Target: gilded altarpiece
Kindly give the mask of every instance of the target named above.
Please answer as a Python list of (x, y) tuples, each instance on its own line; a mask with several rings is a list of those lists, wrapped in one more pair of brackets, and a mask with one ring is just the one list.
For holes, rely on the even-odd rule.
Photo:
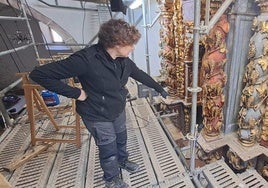
[[(176, 0), (172, 1), (158, 1), (161, 12), (160, 21), (160, 45), (161, 49), (159, 55), (161, 58), (161, 63), (162, 67), (161, 74), (161, 78), (165, 77), (165, 82), (168, 88), (171, 100), (164, 101), (164, 109), (168, 108), (170, 112), (174, 112), (178, 114), (177, 118), (178, 118), (179, 125), (177, 125), (185, 135), (190, 129), (191, 96), (191, 92), (189, 92), (187, 88), (192, 86), (192, 69), (193, 47), (193, 20), (185, 20), (183, 17), (183, 11), (190, 11), (188, 10), (183, 10), (183, 0)], [(190, 2), (187, 2), (193, 4), (194, 0)], [(204, 2), (202, 6), (204, 9)], [(200, 94), (199, 96), (199, 102), (200, 100)]]

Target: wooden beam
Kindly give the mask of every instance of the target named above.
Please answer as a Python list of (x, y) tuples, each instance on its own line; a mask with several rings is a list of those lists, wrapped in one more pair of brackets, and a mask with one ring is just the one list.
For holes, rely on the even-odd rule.
[(10, 184), (0, 172), (0, 187), (3, 188), (11, 188), (11, 185)]
[(55, 143), (45, 143), (47, 144), (43, 145), (34, 146), (31, 153), (27, 153), (21, 156), (15, 160), (10, 163), (7, 167), (5, 167), (3, 168), (9, 170), (7, 171), (12, 171), (23, 165), (25, 163), (33, 158), (44, 151), (48, 149), (48, 147), (52, 146)]

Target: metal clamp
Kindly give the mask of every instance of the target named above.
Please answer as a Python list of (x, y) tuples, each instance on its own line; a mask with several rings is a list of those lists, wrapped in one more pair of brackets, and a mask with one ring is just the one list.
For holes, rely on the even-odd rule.
[(197, 140), (194, 135), (193, 135), (189, 133), (187, 133), (186, 138), (191, 141), (196, 141)]
[(187, 90), (193, 93), (197, 93), (202, 91), (202, 88), (200, 87), (191, 88), (193, 87), (187, 87)]

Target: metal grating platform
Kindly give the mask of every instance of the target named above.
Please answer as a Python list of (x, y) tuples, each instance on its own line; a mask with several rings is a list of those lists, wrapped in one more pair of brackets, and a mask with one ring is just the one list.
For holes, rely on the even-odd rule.
[(124, 170), (122, 170), (122, 175), (124, 180), (132, 187), (146, 187), (150, 185), (151, 184), (157, 184), (157, 179), (156, 179), (154, 170), (151, 164), (151, 162), (146, 148), (144, 144), (139, 125), (138, 126), (137, 121), (131, 108), (126, 108), (128, 109), (126, 112), (127, 116), (128, 140), (128, 146), (127, 146), (129, 153), (130, 154), (129, 159), (139, 164), (141, 167), (140, 171), (134, 174), (130, 174)]
[(153, 112), (145, 99), (138, 99), (132, 103), (133, 112), (138, 123), (141, 133), (143, 139), (153, 167), (156, 173), (157, 171), (157, 181), (160, 187), (194, 187), (188, 175), (184, 176), (182, 174), (186, 174), (186, 170), (180, 161), (171, 145), (166, 136)]
[[(189, 177), (158, 122), (146, 100), (142, 99), (134, 102), (132, 106), (128, 104), (126, 109), (127, 119), (128, 143), (128, 150), (130, 154), (130, 160), (137, 162), (141, 166), (141, 170), (137, 173), (131, 174), (122, 169), (121, 173), (122, 177), (132, 188), (147, 187), (161, 187), (165, 188), (178, 187), (194, 187)], [(98, 151), (94, 141), (86, 129), (82, 129), (82, 147), (77, 149), (76, 145), (67, 143), (57, 143), (44, 152), (40, 154), (12, 172), (1, 172), (14, 188), (34, 187), (43, 188), (66, 188), (70, 187), (85, 188), (100, 188), (104, 187), (104, 182), (102, 178), (103, 173), (100, 167), (98, 156)], [(7, 166), (14, 158), (31, 151), (29, 124), (25, 123), (27, 120), (27, 114), (21, 121), (1, 142), (0, 149), (0, 167)], [(68, 138), (72, 139), (75, 133), (69, 129), (62, 130), (56, 132), (48, 119), (44, 119), (37, 122), (36, 126), (38, 137)], [(55, 119), (60, 124), (73, 125), (74, 118), (69, 112)], [(146, 122), (139, 117), (146, 118), (150, 117)]]
[[(9, 181), (13, 187), (28, 187), (43, 187), (45, 186), (50, 175), (51, 174), (46, 172), (51, 172), (52, 166), (53, 168), (54, 161), (56, 157), (55, 153), (58, 149), (59, 145), (55, 145), (51, 147), (46, 151), (40, 154), (34, 158), (30, 161), (26, 163), (20, 168), (14, 171), (14, 173), (10, 179)], [(38, 133), (38, 137), (51, 137), (58, 138), (62, 137), (63, 133), (60, 129), (59, 133), (55, 132), (54, 128), (50, 125), (48, 120), (44, 120), (46, 121), (43, 121), (42, 127)], [(60, 119), (56, 119), (56, 121), (63, 123), (64, 123), (69, 120), (66, 118), (58, 118)], [(28, 151), (32, 150), (28, 147)]]
[(25, 125), (24, 123), (26, 120), (26, 116), (21, 118), (21, 121), (18, 122), (16, 127), (6, 136), (5, 140), (1, 142), (0, 147), (1, 154), (0, 157), (0, 167), (4, 167), (9, 163), (10, 163), (13, 158), (21, 151), (25, 151), (27, 148), (30, 141), (29, 133), (30, 131), (29, 125)]
[(98, 150), (93, 139), (91, 141), (90, 147), (89, 158), (87, 168), (86, 185), (85, 187), (100, 188), (101, 188), (105, 187), (104, 182), (102, 178), (103, 176), (103, 172), (100, 166), (100, 163), (98, 159)]
[[(153, 112), (145, 99), (139, 99), (127, 104), (126, 111), (127, 118), (128, 146), (130, 160), (137, 162), (142, 167), (138, 173), (131, 174), (124, 170), (121, 170), (121, 175), (124, 181), (134, 188), (191, 188), (195, 187), (188, 174), (180, 161)], [(54, 145), (47, 150), (12, 172), (3, 171), (1, 172), (14, 188), (27, 188), (31, 187), (46, 188), (67, 188), (71, 187), (84, 188), (104, 188), (103, 173), (100, 167), (98, 156), (98, 150), (92, 138), (86, 129), (82, 129), (81, 137), (82, 141), (82, 148), (77, 148), (75, 144), (62, 143)], [(208, 187), (230, 188), (235, 187), (268, 187), (267, 182), (254, 170), (248, 171), (237, 175), (221, 160), (205, 166), (201, 169), (208, 183)], [(24, 114), (12, 131), (5, 135), (5, 139), (0, 139), (0, 167), (6, 166), (15, 158), (25, 153), (31, 152), (30, 139), (30, 130), (27, 122), (28, 116)], [(70, 129), (63, 129), (58, 132), (55, 131), (49, 120), (42, 118), (36, 123), (37, 137), (50, 137), (62, 139), (72, 139), (75, 135), (74, 131)], [(56, 121), (60, 124), (72, 125), (74, 121), (74, 116), (69, 113), (56, 116)]]
[(209, 187), (216, 188), (235, 188), (240, 186), (240, 182), (237, 176), (228, 166), (223, 160), (220, 160), (205, 166), (203, 172), (209, 184)]
[[(79, 187), (84, 187), (86, 168), (85, 163), (87, 162), (88, 156), (89, 145), (88, 138), (88, 132), (84, 129), (81, 130), (82, 134), (81, 138), (82, 144), (81, 148), (77, 148), (76, 144), (61, 144), (58, 151), (57, 157), (52, 168), (49, 180), (48, 179), (47, 187), (56, 188)], [(69, 130), (69, 132), (66, 132), (64, 138), (75, 139), (75, 130)]]
[(256, 188), (264, 188), (268, 187), (268, 182), (263, 179), (258, 173), (255, 169), (251, 169), (253, 170), (247, 170), (244, 172), (240, 174), (238, 174), (238, 176), (243, 185), (243, 187)]

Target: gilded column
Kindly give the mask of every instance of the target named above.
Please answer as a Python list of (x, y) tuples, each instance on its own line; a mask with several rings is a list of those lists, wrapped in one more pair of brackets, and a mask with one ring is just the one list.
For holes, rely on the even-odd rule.
[(185, 76), (184, 71), (184, 52), (185, 48), (184, 39), (184, 30), (182, 12), (182, 4), (181, 0), (175, 0), (174, 3), (174, 12), (173, 19), (174, 27), (175, 47), (175, 52), (176, 72), (176, 80), (177, 84), (176, 95), (177, 96), (181, 99), (184, 99), (185, 94), (184, 91), (185, 86), (184, 83)]
[[(225, 96), (224, 96), (223, 92), (226, 82), (226, 75), (224, 71), (224, 67), (226, 62), (227, 49), (226, 48), (226, 38), (229, 31), (229, 25), (226, 14), (223, 14), (215, 25), (211, 30), (205, 40), (205, 45), (206, 51), (203, 57), (201, 70), (202, 78), (203, 99), (202, 103), (203, 111), (203, 121), (204, 127), (203, 132), (205, 136), (212, 137), (216, 137), (220, 135), (221, 129), (223, 125), (223, 108)], [(211, 2), (212, 12), (216, 6), (223, 2), (217, 1)]]
[(176, 77), (176, 65), (174, 47), (175, 47), (174, 34), (174, 28), (172, 19), (173, 17), (173, 13), (174, 9), (172, 0), (158, 0), (159, 7), (161, 12), (159, 20), (160, 24), (160, 42), (159, 44), (160, 48), (159, 55), (161, 58), (161, 66), (162, 70), (161, 72), (161, 76), (164, 77), (166, 85), (167, 85), (170, 96), (176, 96), (176, 90), (177, 86)]
[(267, 109), (268, 97), (268, 4), (267, 0), (256, 0), (256, 1), (260, 7), (261, 14), (254, 19), (252, 28), (255, 32), (253, 36), (251, 37), (249, 45), (248, 59), (249, 63), (247, 64), (244, 76), (243, 81), (245, 85), (242, 91), (242, 94), (240, 100), (240, 108), (238, 119), (239, 125), (238, 134), (239, 140), (243, 145), (248, 146), (253, 146), (258, 140), (263, 145), (267, 147), (268, 145), (268, 107)]

